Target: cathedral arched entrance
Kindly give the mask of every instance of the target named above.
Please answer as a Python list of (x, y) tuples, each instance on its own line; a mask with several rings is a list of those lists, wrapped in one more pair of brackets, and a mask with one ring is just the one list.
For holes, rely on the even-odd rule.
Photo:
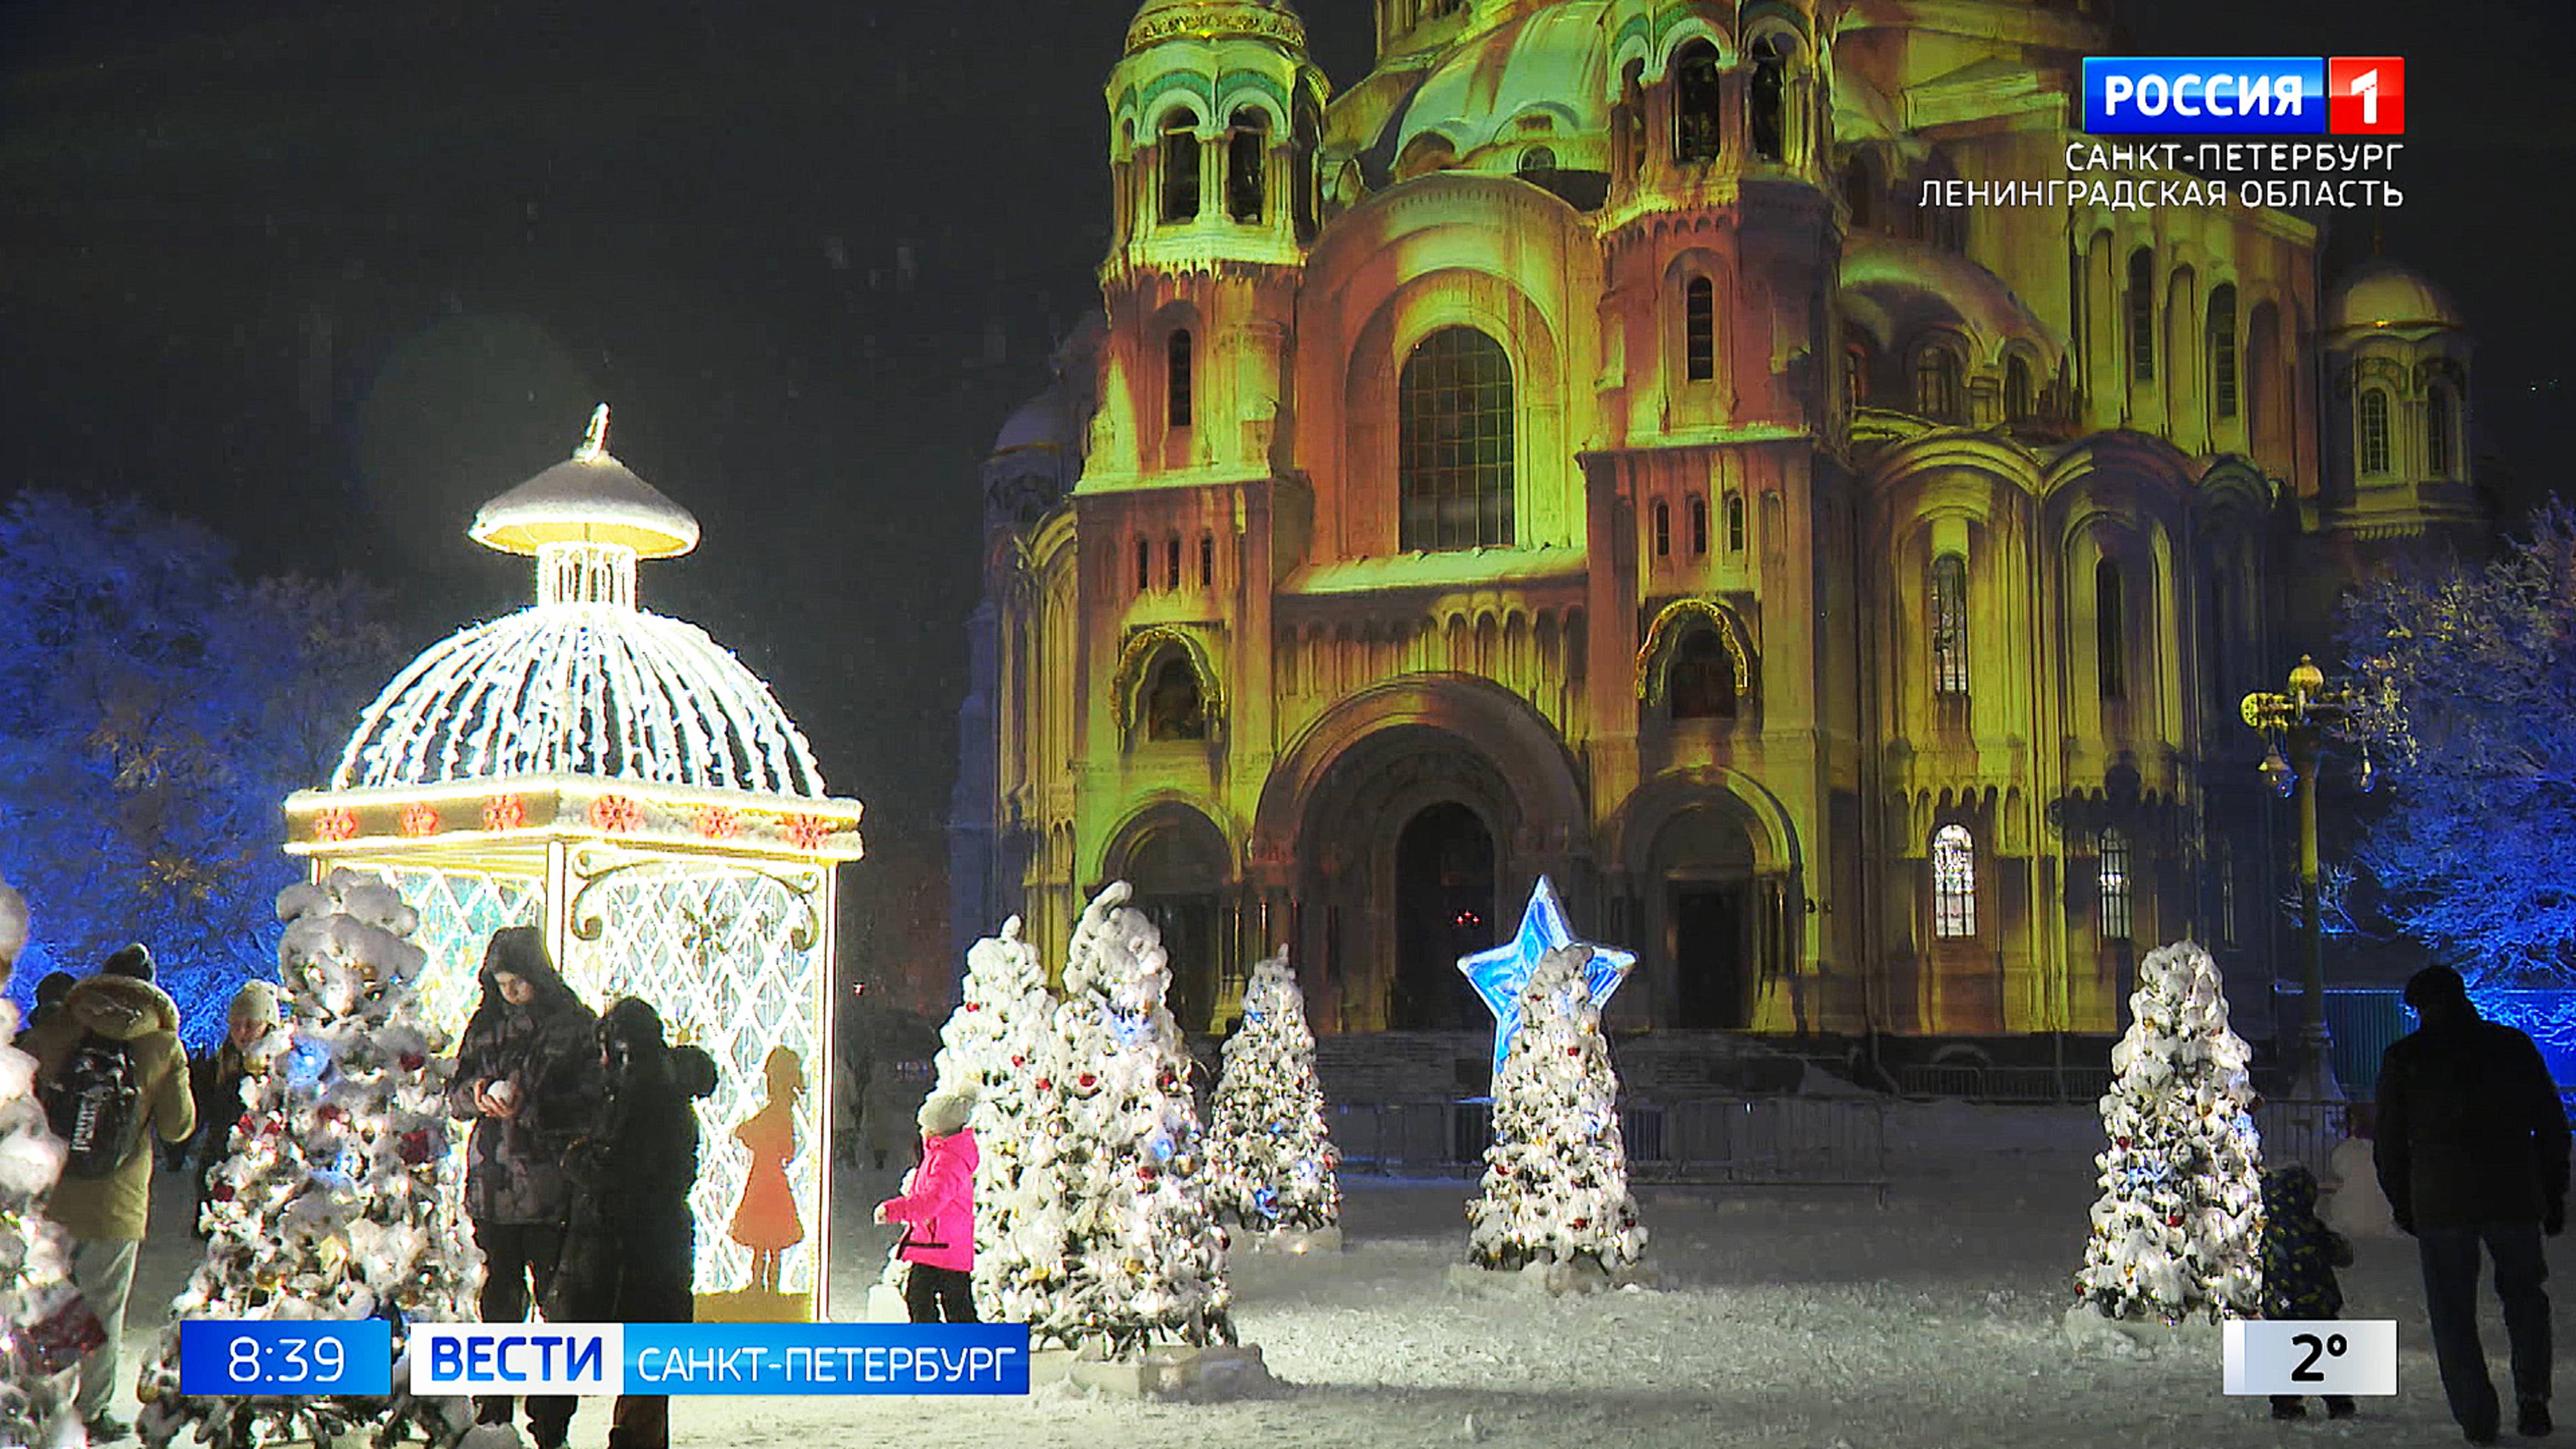
[(1762, 944), (1754, 852), (1743, 825), (1724, 810), (1704, 807), (1678, 812), (1657, 832), (1650, 856), (1650, 879), (1657, 883), (1661, 953), (1666, 967), (1662, 995), (1669, 995), (1669, 1024), (1679, 1028), (1742, 1029), (1750, 1025), (1760, 978), (1758, 959)]
[(1612, 893), (1622, 899), (1642, 979), (1620, 995), (1658, 1026), (1689, 1029), (1776, 1030), (1780, 1021), (1799, 1017), (1792, 963), (1799, 959), (1805, 922), (1796, 834), (1777, 802), (1756, 782), (1727, 770), (1701, 769), (1670, 773), (1646, 783), (1610, 824), (1618, 849)]
[(1349, 695), (1298, 735), (1265, 782), (1249, 852), (1266, 905), (1289, 912), (1288, 933), (1319, 1031), (1484, 1029), (1491, 1018), (1456, 968), (1456, 958), (1504, 940), (1517, 928), (1521, 902), (1536, 875), (1549, 872), (1579, 911), (1586, 882), (1577, 872), (1588, 841), (1583, 795), (1570, 758), (1548, 724), (1520, 698), (1482, 678), (1420, 673), (1386, 681)]
[(1229, 849), (1220, 830), (1197, 810), (1185, 805), (1167, 804), (1144, 811), (1119, 833), (1107, 855), (1107, 878), (1128, 880), (1132, 889), (1131, 904), (1155, 922), (1168, 955), (1172, 981), (1168, 999), (1176, 1020), (1185, 1032), (1204, 1033), (1223, 1028), (1222, 1015), (1241, 998), (1241, 964), (1236, 958)]
[(1398, 833), (1394, 890), (1396, 960), (1387, 1003), (1387, 1026), (1400, 1030), (1465, 1028), (1487, 1012), (1455, 965), (1459, 958), (1493, 944), (1497, 914), (1496, 848), (1492, 835), (1474, 809), (1446, 800), (1418, 811)]
[(1499, 770), (1459, 736), (1432, 727), (1398, 726), (1379, 731), (1343, 753), (1319, 783), (1307, 811), (1299, 900), (1314, 955), (1337, 990), (1342, 1027), (1357, 1030), (1450, 1030), (1474, 1027), (1489, 1015), (1456, 967), (1457, 957), (1493, 945), (1502, 929), (1498, 895), (1505, 850), (1521, 820), (1518, 800)]

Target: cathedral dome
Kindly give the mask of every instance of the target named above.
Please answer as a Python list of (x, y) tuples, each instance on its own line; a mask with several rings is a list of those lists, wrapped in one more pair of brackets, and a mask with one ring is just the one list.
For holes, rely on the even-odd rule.
[(1183, 38), (1208, 41), (1238, 37), (1265, 38), (1302, 52), (1306, 42), (1302, 18), (1285, 0), (1144, 0), (1127, 29), (1125, 51), (1131, 55), (1163, 41)]
[(2352, 273), (2337, 286), (2326, 308), (2326, 326), (2329, 331), (2394, 330), (2421, 330), (2461, 327), (2462, 320), (2446, 294), (2423, 276), (2397, 263), (2375, 260)]
[(1612, 98), (1608, 37), (1603, 26), (1607, 0), (1570, 0), (1514, 18), (1461, 44), (1430, 71), (1395, 120), (1396, 133), (1387, 154), (1400, 158), (1418, 138), (1437, 134), (1461, 160), (1500, 142), (1553, 149), (1557, 166), (1604, 165)]

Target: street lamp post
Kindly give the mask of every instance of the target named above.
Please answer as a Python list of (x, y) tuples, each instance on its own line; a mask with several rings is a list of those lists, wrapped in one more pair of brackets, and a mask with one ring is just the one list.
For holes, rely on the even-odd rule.
[[(2329, 1031), (2325, 1018), (2317, 811), (2317, 775), (2327, 738), (2353, 716), (2359, 701), (2347, 685), (2329, 688), (2322, 671), (2304, 654), (2282, 691), (2246, 694), (2240, 707), (2245, 724), (2265, 734), (2271, 745), (2259, 769), (2280, 794), (2295, 794), (2298, 816), (2304, 1005), (2293, 1090), (2294, 1098), (2316, 1102), (2339, 1102), (2345, 1097), (2332, 1069)], [(2369, 788), (2371, 768), (2366, 746), (2360, 764), (2362, 788)]]

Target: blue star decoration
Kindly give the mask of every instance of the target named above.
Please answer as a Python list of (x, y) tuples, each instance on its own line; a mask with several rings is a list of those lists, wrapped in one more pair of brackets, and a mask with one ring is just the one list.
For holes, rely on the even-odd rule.
[(1590, 945), (1592, 954), (1582, 974), (1595, 1006), (1604, 1006), (1636, 963), (1635, 953), (1574, 940), (1551, 880), (1539, 877), (1515, 937), (1509, 942), (1459, 959), (1457, 965), (1496, 1018), (1493, 1070), (1498, 1077), (1521, 1022), (1521, 995), (1536, 964), (1548, 951), (1576, 944)]

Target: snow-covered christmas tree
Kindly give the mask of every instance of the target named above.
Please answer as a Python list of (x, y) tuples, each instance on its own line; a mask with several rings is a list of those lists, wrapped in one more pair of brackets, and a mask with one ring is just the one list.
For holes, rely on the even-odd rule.
[(42, 1207), (60, 1172), (65, 1154), (34, 1091), (35, 1058), (5, 1044), (18, 1029), (15, 1005), (0, 999), (0, 1445), (8, 1449), (57, 1449), (87, 1441), (73, 1406), (77, 1360), (69, 1355), (73, 1325), (90, 1319), (69, 1281), (69, 1241), (62, 1229), (43, 1216)]
[[(459, 1220), (458, 1154), (452, 1150), (445, 1035), (424, 1021), (414, 989), (426, 955), (408, 939), (418, 920), (394, 890), (368, 875), (343, 869), (322, 885), (298, 884), (280, 894), (277, 910), (287, 925), (278, 953), (291, 1016), (261, 1046), (268, 1068), (246, 1080), (228, 1159), (211, 1180), (206, 1258), (172, 1306), (174, 1320), (387, 1317), (399, 1343), (409, 1322), (470, 1321), (479, 1256)], [(223, 1447), (327, 1437), (386, 1415), (386, 1401), (332, 1398), (190, 1398), (179, 1393), (179, 1332), (175, 1320), (139, 1386), (145, 1404), (137, 1428), (147, 1444), (162, 1446), (189, 1429)], [(386, 1423), (378, 1443), (413, 1425), (439, 1441), (465, 1432), (463, 1400), (404, 1401), (412, 1425)]]
[(1305, 1016), (1302, 992), (1283, 952), (1255, 964), (1244, 998), (1242, 1026), (1223, 1048), (1223, 1065), (1211, 1104), (1208, 1137), (1209, 1195), (1220, 1219), (1262, 1234), (1286, 1233), (1302, 1247), (1338, 1223), (1337, 1153), (1327, 1133), (1322, 1090), (1315, 1070), (1315, 1042)]
[(2092, 1209), (2087, 1261), (2076, 1277), (2082, 1303), (2105, 1319), (2162, 1321), (2251, 1316), (2259, 1304), (2260, 1142), (2251, 1116), (2255, 1101), (2247, 1076), (2248, 1047), (2228, 1026), (2228, 1009), (2216, 964), (2199, 946), (2183, 942), (2153, 951), (2139, 966), (2139, 986), (2131, 998), (2132, 1026), (2111, 1053), (2116, 1079), (2099, 1106), (2110, 1145), (2096, 1158), (2103, 1192)]
[(1033, 1343), (1099, 1348), (1121, 1359), (1136, 1357), (1156, 1339), (1198, 1345), (1235, 1342), (1223, 1265), (1225, 1239), (1208, 1203), (1201, 1133), (1190, 1086), (1191, 1059), (1164, 999), (1171, 975), (1157, 929), (1144, 914), (1126, 907), (1129, 886), (1112, 883), (1088, 906), (1069, 946), (1062, 1003), (1042, 1055), (1031, 1063), (1029, 1157), (1015, 1194), (1009, 1230), (997, 1244), (997, 1298), (1009, 1318), (1029, 1322)]
[(975, 1181), (978, 1313), (988, 1321), (1003, 1321), (996, 1286), (997, 1244), (1010, 1233), (1019, 1200), (1020, 1180), (1030, 1132), (1032, 1061), (1042, 1055), (1053, 1028), (1054, 1003), (1036, 947), (1022, 938), (1022, 919), (1013, 915), (995, 937), (981, 939), (970, 949), (960, 1004), (941, 1031), (943, 1046), (934, 1061), (935, 1092), (970, 1094), (977, 1102), (970, 1122), (979, 1150)]
[(1521, 1000), (1522, 1020), (1494, 1086), (1493, 1129), (1481, 1195), (1469, 1204), (1471, 1262), (1482, 1268), (1516, 1271), (1535, 1263), (1558, 1265), (1588, 1264), (1612, 1275), (1638, 1265), (1647, 1238), (1628, 1187), (1617, 1101), (1618, 1087), (1599, 1013), (1583, 974), (1594, 948), (1578, 944), (1548, 951), (1532, 969)]

